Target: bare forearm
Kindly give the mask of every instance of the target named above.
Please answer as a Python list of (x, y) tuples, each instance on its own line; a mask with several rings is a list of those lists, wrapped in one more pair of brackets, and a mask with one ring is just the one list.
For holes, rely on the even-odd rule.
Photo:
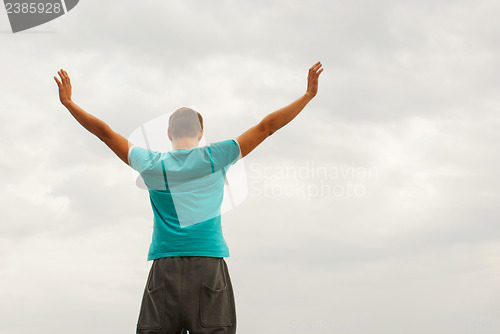
[(271, 113), (264, 118), (261, 123), (269, 130), (269, 136), (275, 132), (287, 124), (296, 117), (311, 100), (314, 97), (306, 93), (295, 101), (284, 107)]
[(64, 105), (70, 112), (75, 119), (87, 130), (95, 135), (102, 140), (106, 128), (110, 127), (103, 121), (92, 115), (88, 113), (72, 101), (68, 102), (64, 103)]
[(245, 157), (268, 137), (291, 121), (298, 115), (317, 93), (318, 89), (318, 80), (319, 76), (323, 70), (322, 68), (321, 62), (316, 62), (309, 70), (307, 81), (307, 89), (305, 94), (286, 106), (269, 114), (265, 117), (256, 125), (252, 127), (240, 135), (236, 139), (240, 147), (241, 157)]

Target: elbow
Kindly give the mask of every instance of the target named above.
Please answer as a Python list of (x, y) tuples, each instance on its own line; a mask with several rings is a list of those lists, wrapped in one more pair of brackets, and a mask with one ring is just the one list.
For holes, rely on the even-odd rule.
[(99, 139), (104, 142), (106, 142), (107, 136), (107, 135), (104, 131), (97, 129), (95, 130), (91, 130), (90, 132), (96, 136)]
[(272, 125), (268, 119), (264, 118), (258, 125), (261, 132), (265, 134), (266, 136), (270, 136), (276, 131), (272, 126)]
[(111, 136), (112, 130), (106, 123), (105, 125), (96, 127), (95, 129), (91, 130), (92, 133), (101, 140), (101, 141), (106, 142), (109, 137)]

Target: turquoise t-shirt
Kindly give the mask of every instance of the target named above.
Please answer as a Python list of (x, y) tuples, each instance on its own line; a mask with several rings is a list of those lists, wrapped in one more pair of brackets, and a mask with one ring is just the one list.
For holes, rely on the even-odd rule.
[(178, 149), (164, 153), (135, 146), (131, 147), (128, 154), (129, 163), (132, 168), (139, 172), (148, 190), (154, 217), (152, 240), (148, 255), (148, 261), (163, 257), (188, 256), (229, 257), (229, 251), (223, 236), (221, 226), (221, 207), (226, 173), (229, 167), (241, 157), (240, 149), (236, 140), (225, 140), (206, 146), (187, 149)]

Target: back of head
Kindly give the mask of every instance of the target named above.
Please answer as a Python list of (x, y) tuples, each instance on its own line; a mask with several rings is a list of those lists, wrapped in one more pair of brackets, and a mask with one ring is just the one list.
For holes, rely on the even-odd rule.
[(190, 108), (186, 107), (183, 107), (178, 109), (170, 116), (169, 121), (169, 126), (168, 128), (173, 138), (196, 137), (202, 131), (203, 127), (203, 119), (200, 113)]

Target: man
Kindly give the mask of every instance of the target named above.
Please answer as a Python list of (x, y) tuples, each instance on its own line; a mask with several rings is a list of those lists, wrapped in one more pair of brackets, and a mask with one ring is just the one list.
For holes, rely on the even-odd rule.
[(168, 135), (174, 150), (164, 153), (135, 146), (122, 136), (111, 129), (106, 123), (86, 112), (71, 100), (72, 89), (69, 76), (65, 70), (58, 71), (61, 80), (54, 78), (58, 85), (60, 100), (78, 122), (102, 141), (124, 162), (139, 172), (148, 190), (154, 215), (153, 235), (147, 259), (153, 261), (144, 292), (137, 327), (137, 334), (179, 334), (187, 331), (191, 334), (207, 334), (214, 333), (227, 334), (236, 332), (236, 312), (232, 285), (224, 257), (229, 257), (229, 252), (221, 231), (220, 214), (226, 172), (231, 165), (248, 154), (268, 137), (295, 118), (317, 93), (319, 76), (323, 70), (321, 62), (317, 62), (309, 69), (306, 93), (290, 104), (269, 114), (259, 122), (234, 140), (225, 140), (203, 147), (197, 147), (203, 135), (203, 118), (199, 113), (189, 108), (179, 108), (169, 118)]

